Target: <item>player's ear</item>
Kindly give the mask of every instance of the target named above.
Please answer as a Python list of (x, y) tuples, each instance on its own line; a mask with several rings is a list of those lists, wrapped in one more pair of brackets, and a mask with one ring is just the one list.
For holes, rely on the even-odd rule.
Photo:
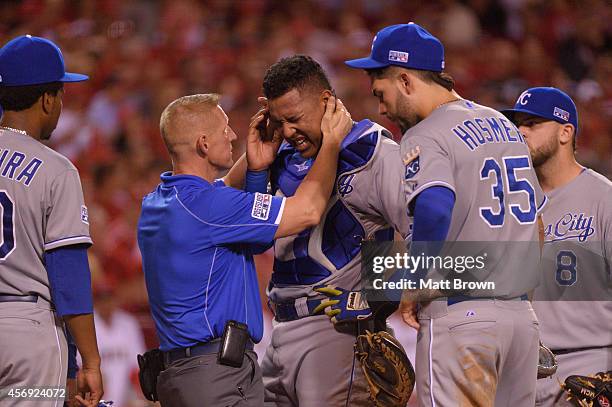
[(320, 101), (324, 107), (326, 106), (329, 99), (333, 94), (334, 93), (330, 90), (323, 90), (320, 95)]
[(51, 114), (57, 96), (55, 96), (49, 93), (45, 92), (46, 93), (43, 93), (40, 99), (41, 107), (44, 113), (48, 115)]
[(413, 93), (414, 83), (414, 79), (408, 71), (402, 69), (398, 74), (396, 83), (402, 93), (409, 94)]
[(562, 145), (569, 144), (567, 143), (571, 144), (573, 135), (574, 135), (574, 126), (570, 124), (562, 124), (561, 127), (559, 137), (559, 141), (560, 141)]
[(196, 142), (196, 149), (199, 155), (203, 157), (207, 156), (208, 152), (208, 143), (206, 135), (199, 136)]

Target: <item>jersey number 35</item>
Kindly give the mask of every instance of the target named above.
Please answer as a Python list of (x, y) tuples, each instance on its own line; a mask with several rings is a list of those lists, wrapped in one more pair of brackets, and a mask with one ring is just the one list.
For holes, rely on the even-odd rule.
[(505, 198), (512, 194), (524, 194), (528, 205), (525, 210), (518, 204), (509, 204), (509, 211), (513, 218), (520, 224), (533, 224), (536, 219), (536, 215), (537, 211), (535, 199), (535, 191), (529, 180), (518, 176), (516, 171), (523, 170), (527, 170), (531, 168), (529, 160), (527, 156), (512, 156), (508, 157), (503, 157), (501, 164), (494, 158), (489, 157), (485, 159), (480, 171), (480, 180), (483, 181), (487, 180), (492, 181), (491, 192), (493, 200), (497, 200), (497, 208), (490, 206), (484, 206), (479, 208), (481, 218), (492, 228), (498, 228), (503, 226), (506, 219), (506, 208)]

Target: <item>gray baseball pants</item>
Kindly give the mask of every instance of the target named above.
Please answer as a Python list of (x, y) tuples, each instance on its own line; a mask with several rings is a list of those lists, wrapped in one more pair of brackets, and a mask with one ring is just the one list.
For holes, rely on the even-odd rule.
[(535, 397), (539, 341), (539, 325), (530, 303), (526, 301), (513, 300), (507, 301), (490, 299), (460, 302), (452, 305), (440, 300), (430, 302), (421, 309), (418, 315), (420, 326), (417, 342), (416, 361), (416, 388), (419, 406), (435, 407), (460, 406), (500, 407), (511, 406), (534, 406)]
[[(17, 406), (22, 407), (46, 406), (62, 407), (65, 395), (67, 372), (67, 359), (68, 355), (66, 339), (61, 319), (57, 317), (50, 303), (39, 297), (38, 302), (34, 303), (26, 302), (0, 302), (0, 405), (7, 407)], [(42, 397), (32, 398), (24, 398), (7, 395), (8, 390), (41, 388), (52, 389), (53, 394), (61, 397)]]

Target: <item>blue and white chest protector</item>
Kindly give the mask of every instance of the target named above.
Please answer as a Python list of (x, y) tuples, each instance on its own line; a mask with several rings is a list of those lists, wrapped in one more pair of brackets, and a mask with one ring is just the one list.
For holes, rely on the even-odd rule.
[[(327, 210), (321, 223), (296, 235), (277, 239), (274, 246), (275, 252), (274, 270), (268, 290), (269, 298), (276, 303), (304, 297), (316, 296), (311, 287), (322, 284), (329, 284), (351, 290), (360, 289), (360, 246), (363, 239), (393, 240), (393, 230), (397, 231), (405, 238), (409, 233), (409, 219), (406, 213), (406, 203), (402, 184), (404, 167), (399, 154), (399, 146), (390, 137), (390, 133), (383, 127), (366, 119), (356, 123), (343, 142), (340, 154), (334, 190), (327, 206)], [(272, 192), (277, 196), (291, 197), (312, 166), (313, 159), (303, 158), (290, 144), (283, 144), (272, 169)]]

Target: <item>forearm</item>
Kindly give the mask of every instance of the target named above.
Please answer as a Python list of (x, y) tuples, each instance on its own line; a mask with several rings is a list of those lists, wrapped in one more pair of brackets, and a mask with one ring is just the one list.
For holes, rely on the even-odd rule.
[(333, 189), (336, 176), (338, 157), (340, 146), (335, 143), (323, 143), (315, 161), (308, 174), (302, 182), (294, 195), (296, 199), (305, 204), (309, 204), (312, 210), (317, 214), (322, 215), (327, 205)]
[(82, 358), (84, 368), (98, 368), (100, 365), (100, 357), (97, 345), (93, 314), (81, 314), (79, 315), (67, 315), (63, 317), (64, 321), (72, 335), (74, 341)]
[(243, 189), (244, 187), (245, 177), (247, 168), (247, 164), (246, 153), (239, 158), (229, 171), (222, 179), (225, 185), (237, 189)]
[(306, 178), (302, 181), (295, 194), (291, 197), (287, 198), (281, 221), (275, 235), (276, 238), (292, 235), (300, 232), (306, 228), (316, 225), (320, 222), (328, 203), (334, 184), (336, 174), (339, 146), (331, 144), (322, 146), (317, 157)]

